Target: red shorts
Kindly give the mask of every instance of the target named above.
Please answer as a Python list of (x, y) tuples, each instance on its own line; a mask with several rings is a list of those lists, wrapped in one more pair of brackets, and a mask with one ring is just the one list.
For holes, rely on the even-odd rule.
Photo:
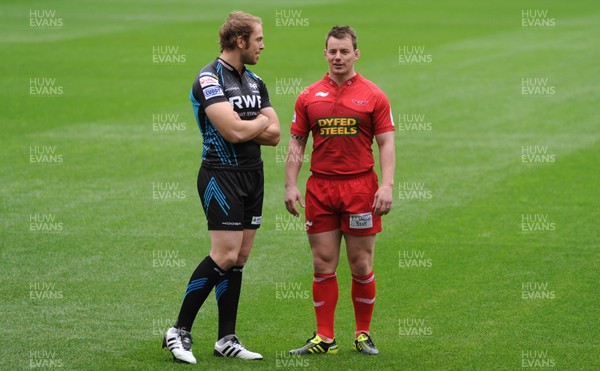
[(378, 179), (374, 170), (366, 173), (349, 176), (333, 176), (311, 175), (307, 181), (306, 192), (306, 208), (305, 212), (307, 233), (313, 234), (340, 229), (344, 232), (354, 235), (363, 236), (376, 234), (382, 230), (381, 217), (373, 214), (373, 208), (374, 196), (378, 188)]

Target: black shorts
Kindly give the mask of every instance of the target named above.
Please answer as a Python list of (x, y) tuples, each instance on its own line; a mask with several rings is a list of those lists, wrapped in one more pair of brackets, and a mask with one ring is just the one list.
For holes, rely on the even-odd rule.
[(263, 170), (243, 171), (235, 171), (208, 169), (202, 166), (199, 171), (197, 183), (198, 191), (207, 220), (209, 230), (231, 230), (258, 229), (261, 223), (263, 199), (264, 195), (264, 175)]

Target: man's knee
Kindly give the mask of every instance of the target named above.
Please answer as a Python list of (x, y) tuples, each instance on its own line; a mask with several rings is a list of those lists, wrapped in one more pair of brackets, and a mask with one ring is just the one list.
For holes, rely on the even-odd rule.
[(349, 264), (352, 274), (362, 276), (369, 274), (371, 272), (373, 263), (374, 251), (372, 248), (359, 248), (356, 247), (348, 249), (348, 260)]
[(239, 252), (241, 253), (239, 254), (238, 255), (234, 265), (238, 266), (244, 266), (246, 263), (250, 255)]
[(369, 274), (373, 269), (371, 260), (366, 258), (364, 259), (358, 260), (353, 263), (351, 261), (350, 266), (351, 272), (353, 275), (360, 276), (364, 276)]

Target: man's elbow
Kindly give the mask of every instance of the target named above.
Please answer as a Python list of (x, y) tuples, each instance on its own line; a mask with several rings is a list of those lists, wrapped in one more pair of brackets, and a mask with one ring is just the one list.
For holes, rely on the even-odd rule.
[(277, 132), (270, 141), (269, 144), (269, 145), (273, 146), (277, 146), (279, 144), (280, 140), (280, 132)]

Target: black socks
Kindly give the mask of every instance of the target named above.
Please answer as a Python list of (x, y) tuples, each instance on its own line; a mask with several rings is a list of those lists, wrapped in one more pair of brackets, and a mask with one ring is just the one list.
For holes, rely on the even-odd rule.
[(224, 276), (220, 279), (215, 288), (216, 298), (218, 304), (219, 318), (219, 324), (218, 339), (222, 339), (225, 335), (231, 335), (235, 334), (236, 319), (241, 289), (242, 275), (243, 266), (234, 266), (228, 270)]
[(212, 259), (210, 256), (207, 256), (198, 266), (192, 275), (188, 284), (183, 300), (176, 326), (175, 327), (191, 331), (194, 320), (200, 308), (217, 282), (223, 278), (225, 274)]

